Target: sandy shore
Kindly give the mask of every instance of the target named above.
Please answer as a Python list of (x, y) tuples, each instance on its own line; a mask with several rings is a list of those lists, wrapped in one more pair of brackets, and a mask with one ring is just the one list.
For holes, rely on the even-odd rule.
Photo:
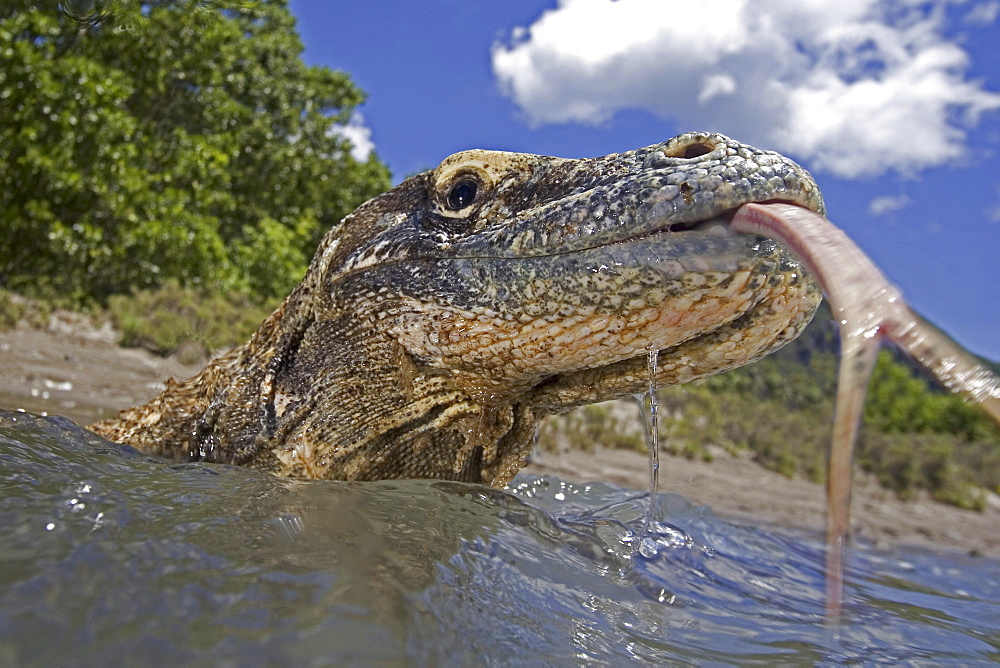
[[(111, 330), (89, 328), (66, 317), (54, 319), (47, 332), (22, 326), (0, 334), (0, 408), (63, 415), (83, 425), (154, 396), (168, 377), (187, 378), (198, 370), (198, 365), (184, 365), (175, 360), (159, 358), (144, 351), (117, 347)], [(661, 460), (660, 490), (680, 493), (692, 502), (711, 507), (716, 514), (738, 522), (792, 527), (809, 531), (823, 530), (824, 494), (822, 486), (801, 480), (790, 480), (743, 459), (721, 454), (711, 463), (664, 456)], [(855, 538), (887, 547), (898, 543), (1000, 557), (1000, 497), (991, 496), (984, 513), (965, 511), (924, 499), (901, 503), (866, 476), (856, 476), (851, 525)], [(580, 451), (537, 452), (525, 472), (554, 475), (569, 481), (607, 481), (637, 489), (648, 489), (648, 457), (632, 451), (598, 449), (591, 454)]]

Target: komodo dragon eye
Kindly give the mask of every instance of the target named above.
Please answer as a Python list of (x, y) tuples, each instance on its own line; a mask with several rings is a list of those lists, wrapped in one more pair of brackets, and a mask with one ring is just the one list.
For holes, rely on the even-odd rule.
[(469, 206), (474, 202), (479, 189), (479, 185), (478, 180), (471, 176), (467, 176), (460, 179), (450, 186), (445, 199), (448, 208), (453, 211), (459, 211)]

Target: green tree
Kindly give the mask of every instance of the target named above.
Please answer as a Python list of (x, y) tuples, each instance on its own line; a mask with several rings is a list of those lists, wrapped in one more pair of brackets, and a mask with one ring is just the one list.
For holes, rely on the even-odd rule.
[(1000, 432), (981, 409), (958, 395), (942, 390), (935, 391), (925, 379), (915, 374), (914, 368), (903, 363), (889, 350), (881, 350), (869, 385), (864, 412), (865, 424), (883, 433), (932, 433), (953, 434), (967, 441), (987, 440), (1000, 441)]
[[(160, 285), (169, 280), (211, 291), (236, 290), (269, 297), (285, 294), (300, 278), (322, 234), (361, 202), (390, 186), (388, 170), (373, 154), (360, 163), (351, 156), (349, 143), (340, 132), (364, 97), (345, 73), (306, 65), (301, 60), (302, 46), (285, 1), (231, 2), (210, 6), (190, 0), (166, 0), (107, 4), (118, 14), (102, 16), (94, 2), (76, 0), (63, 4), (63, 11), (48, 5), (0, 9), (0, 249), (0, 284), (15, 290), (59, 296), (72, 301), (104, 300), (111, 294)], [(91, 12), (78, 21), (66, 9)]]

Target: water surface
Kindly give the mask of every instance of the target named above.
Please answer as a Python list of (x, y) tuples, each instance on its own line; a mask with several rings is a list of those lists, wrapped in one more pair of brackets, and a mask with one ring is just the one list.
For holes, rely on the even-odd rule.
[(100, 439), (63, 419), (0, 412), (0, 665), (95, 665), (126, 660), (132, 665), (228, 663), (250, 666), (274, 664), (568, 664), (681, 661), (711, 663), (982, 663), (1000, 661), (1000, 562), (985, 558), (857, 548), (848, 553), (844, 624), (836, 635), (824, 626), (823, 545), (812, 536), (734, 525), (672, 493), (657, 495), (653, 542), (637, 554), (634, 548), (646, 514), (647, 495), (606, 484), (571, 484), (557, 479), (521, 476), (505, 491), (469, 484), (427, 481), (362, 483), (285, 481), (251, 470), (219, 465), (167, 463)]

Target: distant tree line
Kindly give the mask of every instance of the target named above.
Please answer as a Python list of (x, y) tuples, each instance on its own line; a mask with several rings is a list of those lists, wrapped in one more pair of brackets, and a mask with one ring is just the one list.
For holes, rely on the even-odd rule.
[(233, 291), (270, 298), (285, 294), (301, 277), (321, 236), (359, 203), (390, 186), (389, 172), (374, 154), (360, 162), (351, 157), (351, 145), (340, 131), (365, 97), (344, 72), (303, 64), (301, 43), (286, 1), (240, 2), (63, 0), (56, 2), (15, 2), (0, 6), (0, 287), (71, 303), (103, 303), (112, 294), (173, 284), (215, 293)]

